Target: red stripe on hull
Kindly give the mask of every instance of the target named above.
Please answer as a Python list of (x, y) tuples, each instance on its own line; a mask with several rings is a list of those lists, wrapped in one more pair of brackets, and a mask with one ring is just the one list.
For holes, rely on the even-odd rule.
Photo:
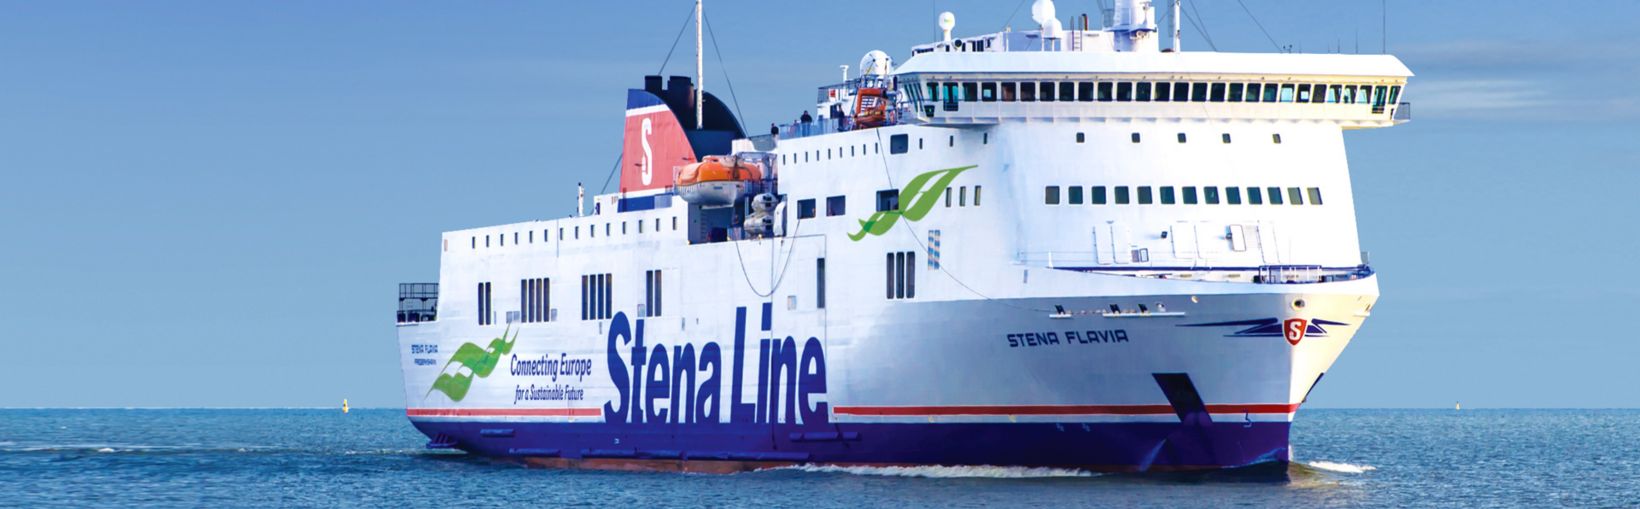
[(461, 417), (502, 416), (545, 416), (568, 417), (598, 417), (602, 415), (602, 410), (598, 408), (549, 408), (527, 409), (459, 409), (414, 408), (406, 410), (406, 415), (414, 417)]

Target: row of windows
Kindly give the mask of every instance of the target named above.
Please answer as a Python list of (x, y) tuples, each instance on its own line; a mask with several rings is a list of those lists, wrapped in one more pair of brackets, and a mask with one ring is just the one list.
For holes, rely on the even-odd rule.
[[(1221, 143), (1226, 144), (1232, 143), (1232, 136), (1228, 133), (1221, 133), (1220, 139)], [(1130, 134), (1130, 141), (1133, 143), (1140, 143), (1142, 138), (1140, 133), (1134, 132)], [(1177, 143), (1187, 143), (1188, 138), (1186, 133), (1180, 132), (1176, 136)], [(1086, 139), (1085, 133), (1081, 132), (1076, 132), (1075, 137), (1076, 143), (1085, 143)], [(1282, 139), (1280, 133), (1272, 133), (1271, 138), (1273, 144), (1282, 144)]]
[[(957, 199), (957, 206), (962, 207), (968, 206), (968, 186), (959, 186), (956, 193)], [(975, 185), (972, 192), (973, 200), (973, 206), (980, 206), (982, 186)], [(953, 206), (953, 188), (947, 187), (944, 193), (944, 205), (948, 208)]]
[[(1303, 205), (1307, 196), (1309, 205), (1323, 205), (1322, 194), (1318, 187), (1287, 187), (1284, 198), (1282, 187), (1243, 187), (1230, 186), (1221, 188), (1216, 186), (1178, 186), (1135, 186), (1138, 205), (1158, 203), (1166, 205), (1177, 204), (1219, 204), (1242, 205), (1245, 190), (1245, 204), (1256, 205), (1268, 204), (1275, 205)], [(1043, 201), (1048, 205), (1070, 204), (1075, 205), (1086, 203), (1096, 205), (1132, 203), (1134, 197), (1129, 186), (1087, 186), (1066, 186), (1062, 195), (1061, 186), (1046, 186)]]
[(904, 88), (913, 99), (948, 103), (969, 102), (1168, 102), (1370, 104), (1377, 108), (1397, 102), (1401, 86), (1309, 83), (1261, 83), (1114, 81), (1005, 81), (1001, 82), (928, 82), (922, 88), (910, 83)]
[(915, 272), (916, 255), (914, 251), (886, 253), (886, 298), (891, 299), (910, 299), (915, 297)]
[(662, 312), (662, 271), (658, 270), (650, 270), (645, 272), (645, 303), (642, 309), (640, 309), (639, 315), (645, 317), (652, 317), (661, 316)]
[[(603, 234), (607, 237), (615, 234), (615, 223), (619, 225), (619, 234), (624, 235), (634, 231), (638, 234), (646, 233), (646, 229), (655, 232), (662, 231), (662, 218), (656, 217), (652, 221), (638, 220), (611, 223), (607, 222), (602, 225)], [(583, 228), (578, 225), (570, 228), (557, 227), (557, 238), (560, 242), (565, 239), (567, 233), (571, 239), (579, 239)], [(484, 247), (492, 247), (492, 238), (501, 246), (507, 246), (508, 234), (498, 234), (482, 236)], [(590, 238), (596, 238), (599, 233), (598, 225), (587, 225), (586, 231)], [(527, 243), (534, 243), (536, 238), (534, 230), (524, 232)], [(675, 232), (678, 228), (678, 217), (673, 215), (670, 219), (670, 229)], [(521, 232), (512, 232), (510, 236), (515, 245), (520, 244)], [(550, 234), (551, 229), (542, 230), (541, 242), (549, 242)], [(475, 235), (471, 237), (471, 247), (477, 249), (480, 237)]]
[[(810, 162), (812, 156), (812, 161), (830, 160), (834, 158), (834, 149), (828, 148), (823, 150), (804, 151), (800, 153), (781, 154), (780, 164), (793, 164), (801, 162)], [(846, 157), (863, 156), (873, 154), (880, 154), (880, 144), (874, 143), (870, 144), (862, 144), (858, 146), (850, 145), (846, 147)], [(837, 158), (845, 157), (845, 147), (835, 147), (835, 153)]]
[(479, 325), (491, 325), (494, 321), (494, 317), (491, 298), (492, 290), (490, 282), (482, 282), (477, 284), (477, 321)]
[(581, 320), (606, 319), (612, 318), (613, 313), (612, 290), (612, 275), (608, 273), (600, 274), (582, 275)]
[(556, 318), (550, 305), (550, 279), (546, 278), (520, 279), (520, 299), (521, 321), (527, 323), (535, 323), (551, 321)]
[[(834, 196), (826, 198), (826, 216), (830, 217), (835, 216), (840, 216), (846, 214), (846, 202), (844, 196)], [(798, 208), (798, 219), (804, 219), (812, 218), (816, 216), (816, 199), (802, 199), (797, 202)]]

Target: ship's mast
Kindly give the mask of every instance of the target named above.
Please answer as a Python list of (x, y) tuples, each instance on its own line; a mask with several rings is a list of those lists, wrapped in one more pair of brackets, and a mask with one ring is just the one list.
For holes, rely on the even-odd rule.
[(1181, 22), (1180, 18), (1181, 12), (1181, 0), (1172, 0), (1172, 17), (1171, 21), (1172, 27), (1171, 47), (1174, 52), (1181, 52)]
[(694, 101), (695, 117), (695, 125), (697, 130), (703, 129), (703, 112), (704, 108), (703, 101), (704, 88), (703, 71), (703, 45), (702, 34), (703, 14), (702, 0), (696, 0), (695, 18), (696, 22), (696, 71), (697, 71)]

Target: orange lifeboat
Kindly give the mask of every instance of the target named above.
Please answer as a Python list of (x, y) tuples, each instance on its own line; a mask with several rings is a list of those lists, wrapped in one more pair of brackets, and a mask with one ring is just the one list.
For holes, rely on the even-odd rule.
[(708, 156), (702, 162), (691, 164), (681, 167), (675, 180), (677, 192), (680, 198), (690, 203), (705, 205), (730, 205), (747, 193), (751, 186), (763, 179), (763, 173), (760, 165), (733, 157), (726, 158), (715, 156)]

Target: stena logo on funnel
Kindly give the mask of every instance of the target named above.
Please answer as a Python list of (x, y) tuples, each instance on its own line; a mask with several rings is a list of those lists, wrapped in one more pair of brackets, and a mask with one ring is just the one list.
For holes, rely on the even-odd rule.
[(1304, 337), (1308, 328), (1308, 320), (1300, 318), (1291, 318), (1284, 321), (1284, 332), (1285, 338), (1291, 345), (1296, 346)]

